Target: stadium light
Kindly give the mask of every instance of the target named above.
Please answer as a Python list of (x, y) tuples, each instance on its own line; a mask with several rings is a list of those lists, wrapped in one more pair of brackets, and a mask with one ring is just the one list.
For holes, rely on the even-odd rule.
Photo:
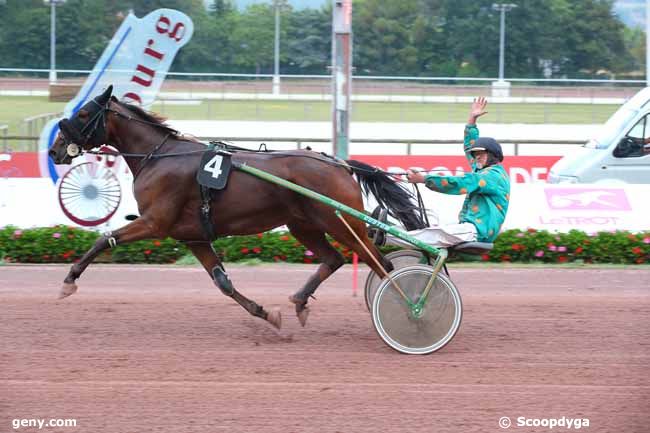
[(56, 68), (56, 6), (63, 4), (67, 0), (44, 0), (44, 5), (50, 5), (51, 9), (51, 19), (50, 48), (50, 67), (49, 78), (50, 84), (56, 83), (57, 79)]
[(504, 62), (505, 40), (505, 14), (517, 6), (516, 4), (508, 3), (492, 3), (492, 9), (500, 12), (500, 38), (499, 61), (499, 81), (504, 81)]
[(280, 9), (278, 0), (274, 0), (275, 16), (275, 28), (274, 51), (274, 64), (273, 87), (273, 94), (276, 95), (280, 93), (280, 84), (279, 67), (280, 25)]

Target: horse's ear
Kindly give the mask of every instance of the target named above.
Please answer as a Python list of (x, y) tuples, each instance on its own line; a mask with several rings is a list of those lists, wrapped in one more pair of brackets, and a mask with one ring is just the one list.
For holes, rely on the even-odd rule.
[(112, 94), (110, 100), (113, 102), (119, 102), (117, 98), (118, 97), (116, 97), (113, 95)]
[(104, 92), (99, 98), (100, 101), (102, 101), (102, 103), (106, 103), (108, 101), (112, 94), (113, 86), (111, 85), (109, 85), (107, 89)]

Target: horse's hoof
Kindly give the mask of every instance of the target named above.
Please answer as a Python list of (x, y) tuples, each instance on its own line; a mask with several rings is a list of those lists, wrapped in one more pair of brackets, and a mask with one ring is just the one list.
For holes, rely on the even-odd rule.
[(278, 329), (281, 329), (281, 324), (282, 320), (281, 316), (281, 312), (279, 309), (275, 309), (271, 311), (270, 311), (267, 316), (267, 321), (272, 324), (272, 325)]
[(77, 291), (78, 287), (75, 283), (63, 283), (63, 285), (61, 289), (59, 294), (58, 299), (62, 299), (67, 297), (73, 294)]
[(298, 305), (305, 304), (305, 302), (303, 299), (299, 298), (295, 295), (292, 295), (288, 298), (291, 303)]
[(297, 311), (297, 316), (300, 323), (302, 327), (305, 327), (309, 314), (309, 308), (305, 306), (304, 308), (303, 308), (299, 311)]

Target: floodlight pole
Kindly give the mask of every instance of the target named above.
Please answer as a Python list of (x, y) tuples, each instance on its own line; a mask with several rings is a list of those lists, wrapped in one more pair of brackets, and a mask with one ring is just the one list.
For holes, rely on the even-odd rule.
[(646, 86), (650, 87), (650, 0), (646, 0)]
[(50, 84), (56, 83), (57, 79), (56, 66), (56, 8), (59, 4), (63, 4), (66, 0), (44, 0), (44, 4), (50, 5), (51, 13), (51, 17), (50, 22), (51, 26), (50, 39), (50, 63), (49, 80)]
[(332, 60), (332, 90), (333, 98), (332, 111), (333, 133), (333, 152), (335, 156), (344, 159), (348, 159), (350, 101), (352, 74), (352, 38), (351, 34), (352, 24), (352, 0), (333, 0), (333, 15)]
[(279, 63), (280, 41), (280, 10), (278, 0), (274, 0), (275, 14), (275, 27), (274, 50), (274, 64), (273, 87), (273, 94), (277, 96), (280, 92), (280, 86)]
[[(493, 96), (509, 96), (509, 83), (506, 83), (504, 79), (505, 35), (505, 13), (518, 6), (516, 4), (508, 3), (492, 3), (492, 9), (500, 12), (500, 33), (499, 56), (499, 70), (498, 81), (493, 84)], [(498, 95), (494, 95), (494, 90), (498, 90)]]

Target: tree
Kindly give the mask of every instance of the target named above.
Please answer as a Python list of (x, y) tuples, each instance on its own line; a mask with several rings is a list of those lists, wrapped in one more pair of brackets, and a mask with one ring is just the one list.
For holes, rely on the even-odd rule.
[(633, 72), (636, 71), (644, 71), (646, 64), (646, 35), (644, 31), (638, 28), (631, 29), (627, 28), (624, 31), (624, 39), (626, 48), (625, 52), (629, 53), (630, 59), (629, 64), (626, 69)]
[[(275, 13), (272, 5), (264, 4), (251, 4), (244, 13), (236, 17), (232, 38), (232, 42), (234, 51), (233, 64), (248, 72), (261, 73), (264, 69), (267, 73), (271, 73), (274, 56)], [(286, 41), (286, 28), (281, 26), (280, 39)], [(288, 6), (283, 9), (283, 19), (286, 19)], [(286, 59), (286, 54), (281, 50), (281, 55)]]
[(421, 13), (420, 0), (405, 0), (398, 2), (385, 2), (381, 0), (368, 0), (358, 3), (353, 12), (355, 51), (355, 64), (360, 71), (371, 74), (419, 74), (422, 58), (416, 45), (416, 40), (422, 40), (422, 34), (432, 30), (431, 24), (434, 20), (427, 21), (418, 18)]
[(0, 39), (0, 52), (2, 52), (1, 64), (5, 67), (36, 68), (49, 68), (49, 36), (50, 32), (49, 19), (49, 9), (44, 6), (42, 1), (32, 0), (21, 2), (15, 0), (7, 2), (1, 11), (6, 15), (2, 17), (2, 39)]
[(331, 8), (323, 8), (319, 10), (305, 9), (291, 13), (287, 25), (286, 42), (286, 64), (281, 68), (284, 72), (304, 74), (328, 74), (327, 67), (330, 63), (331, 51)]

